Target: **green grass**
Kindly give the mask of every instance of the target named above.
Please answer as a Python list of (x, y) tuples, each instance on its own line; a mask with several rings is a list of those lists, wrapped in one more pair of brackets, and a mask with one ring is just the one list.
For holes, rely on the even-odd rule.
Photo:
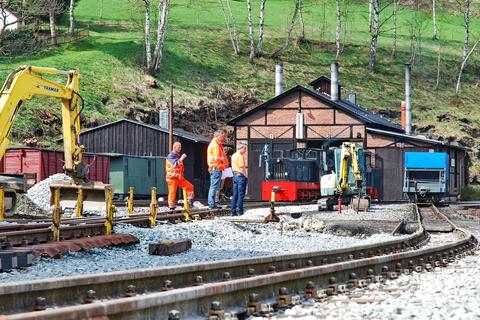
[[(252, 94), (260, 101), (274, 96), (274, 61), (267, 56), (283, 45), (288, 24), (293, 11), (293, 0), (267, 0), (264, 49), (267, 57), (257, 59), (254, 65), (248, 64), (248, 31), (245, 0), (232, 0), (233, 8), (240, 32), (242, 55), (235, 58), (225, 26), (223, 15), (217, 1), (172, 0), (164, 61), (158, 89), (146, 88), (146, 79), (142, 71), (144, 57), (143, 44), (143, 1), (105, 0), (103, 20), (99, 18), (99, 0), (81, 0), (76, 9), (76, 17), (79, 21), (79, 27), (87, 27), (90, 31), (90, 37), (77, 43), (44, 51), (37, 56), (1, 58), (0, 76), (3, 80), (9, 71), (20, 65), (29, 64), (69, 69), (79, 69), (81, 73), (81, 92), (87, 103), (85, 118), (102, 122), (122, 117), (125, 110), (131, 106), (150, 108), (167, 105), (169, 85), (175, 86), (175, 99), (180, 106), (197, 106), (201, 101), (220, 106), (226, 105), (217, 95), (220, 90), (236, 94)], [(388, 110), (398, 111), (404, 96), (404, 66), (410, 47), (410, 26), (415, 19), (422, 25), (421, 44), (413, 70), (414, 82), (414, 124), (418, 127), (435, 126), (429, 133), (450, 137), (475, 139), (467, 131), (480, 125), (480, 114), (472, 112), (477, 107), (480, 63), (479, 54), (473, 55), (463, 77), (461, 101), (454, 98), (454, 90), (459, 62), (462, 54), (464, 30), (462, 16), (451, 11), (441, 11), (438, 15), (440, 40), (432, 41), (432, 27), (429, 12), (417, 13), (410, 8), (400, 8), (398, 25), (398, 55), (391, 58), (392, 36), (391, 21), (379, 38), (377, 72), (372, 76), (367, 70), (370, 37), (367, 28), (367, 1), (358, 1), (348, 6), (344, 29), (345, 48), (340, 59), (341, 81), (347, 91), (356, 91), (359, 103), (375, 111)], [(298, 46), (293, 43), (282, 59), (284, 65), (286, 87), (307, 83), (321, 75), (328, 75), (330, 63), (334, 57), (335, 10), (333, 1), (305, 0), (304, 16), (308, 43)], [(39, 123), (37, 115), (39, 109), (58, 110), (58, 102), (47, 99), (35, 99), (24, 106), (13, 132), (16, 141), (32, 135), (31, 127), (42, 126), (48, 137), (59, 133), (58, 129)], [(442, 47), (442, 71), (439, 89), (435, 90), (437, 51)], [(480, 20), (472, 19), (472, 43), (476, 36), (475, 30), (480, 30)], [(253, 0), (254, 16), (257, 24), (259, 0)], [(448, 114), (448, 120), (439, 123), (437, 116)], [(472, 172), (480, 172), (480, 168), (475, 161)], [(467, 117), (471, 124), (464, 124), (458, 120)], [(300, 28), (297, 24), (293, 37), (298, 37)], [(156, 2), (151, 9), (156, 13)]]

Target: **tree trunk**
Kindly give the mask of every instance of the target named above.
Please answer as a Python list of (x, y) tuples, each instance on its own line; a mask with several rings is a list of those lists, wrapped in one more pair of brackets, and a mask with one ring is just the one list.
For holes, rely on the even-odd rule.
[(145, 4), (145, 27), (144, 34), (145, 38), (146, 66), (146, 70), (149, 72), (153, 70), (152, 67), (151, 43), (151, 36), (150, 32), (151, 24), (151, 12), (150, 14), (151, 5), (150, 0), (144, 0)]
[(393, 0), (393, 14), (392, 12), (393, 18), (393, 40), (392, 53), (392, 57), (394, 57), (396, 56), (397, 38), (397, 10), (398, 0)]
[(252, 14), (252, 9), (251, 0), (247, 0), (248, 21), (249, 31), (250, 48), (249, 61), (251, 63), (253, 63), (254, 58), (255, 54), (254, 41), (253, 27)]
[(259, 30), (259, 34), (256, 52), (256, 56), (258, 57), (262, 55), (263, 49), (263, 42), (264, 28), (264, 24), (265, 12), (264, 14), (265, 8), (265, 4), (266, 0), (261, 0), (260, 5), (260, 11)]
[(437, 29), (436, 12), (436, 0), (432, 0), (432, 9), (433, 27), (433, 40), (437, 40)]
[(469, 28), (470, 12), (471, 0), (465, 0), (464, 18), (465, 22), (465, 35), (464, 44), (463, 59), (464, 61), (468, 53), (469, 43)]
[(3, 23), (3, 27), (0, 28), (0, 54), (3, 50), (2, 46), (3, 44), (3, 36), (5, 29), (6, 28), (4, 24)]
[(57, 38), (56, 27), (55, 10), (54, 5), (50, 5), (49, 10), (48, 8), (49, 14), (49, 20), (51, 39), (51, 45), (53, 46), (57, 46)]
[(300, 4), (300, 0), (296, 0), (296, 3), (293, 16), (290, 25), (284, 45), (282, 47), (272, 54), (272, 58), (279, 58), (288, 47), (290, 43), (292, 33), (298, 13)]
[(372, 17), (373, 5), (373, 1), (375, 0), (369, 0), (369, 10), (368, 21), (368, 25), (369, 33), (373, 32), (372, 31)]
[(159, 2), (159, 15), (157, 35), (157, 40), (153, 58), (152, 65), (153, 70), (149, 73), (156, 75), (160, 72), (161, 62), (163, 58), (163, 49), (166, 36), (168, 20), (169, 4), (169, 0), (163, 0)]
[(457, 97), (459, 96), (460, 92), (461, 82), (461, 78), (463, 71), (470, 56), (475, 50), (480, 41), (480, 38), (479, 38), (468, 53), (467, 54), (463, 60), (461, 65), (460, 68), (456, 86), (456, 90), (455, 93)]
[(302, 42), (305, 38), (305, 25), (303, 17), (303, 5), (302, 0), (299, 0), (299, 8), (298, 10), (299, 18), (301, 26), (301, 35), (299, 40), (301, 40), (298, 42)]
[(238, 46), (237, 46), (234, 34), (232, 29), (230, 26), (230, 15), (227, 15), (225, 8), (223, 4), (223, 0), (219, 0), (223, 14), (225, 19), (226, 25), (227, 30), (232, 43), (233, 48), (236, 55), (239, 55), (239, 52), (237, 50)]
[(379, 0), (373, 0), (373, 11), (374, 29), (371, 35), (370, 59), (369, 64), (369, 71), (374, 74), (376, 66), (377, 42), (379, 34)]
[(341, 17), (340, 0), (336, 0), (336, 16), (337, 20), (336, 31), (336, 54), (335, 59), (336, 61), (339, 59), (341, 47), (341, 42), (340, 44), (341, 38)]
[(441, 58), (441, 51), (442, 51), (440, 46), (439, 45), (437, 60), (437, 69), (436, 86), (435, 84), (434, 90), (437, 90), (439, 85), (440, 78)]
[(21, 18), (21, 25), (24, 26), (26, 25), (25, 20), (25, 14), (27, 3), (26, 5), (26, 0), (22, 0), (22, 5), (21, 16), (20, 20)]
[(103, 19), (104, 5), (104, 0), (100, 0), (100, 19)]
[(227, 4), (228, 12), (229, 10), (230, 20), (232, 21), (233, 29), (233, 35), (235, 40), (236, 48), (234, 49), (238, 56), (241, 52), (240, 47), (240, 42), (238, 33), (237, 28), (236, 20), (233, 14), (233, 11), (231, 5), (230, 0), (226, 0)]
[(70, 24), (69, 29), (69, 33), (72, 34), (74, 33), (74, 28), (75, 30), (74, 23), (75, 25), (74, 10), (75, 0), (70, 0), (69, 15), (69, 22)]

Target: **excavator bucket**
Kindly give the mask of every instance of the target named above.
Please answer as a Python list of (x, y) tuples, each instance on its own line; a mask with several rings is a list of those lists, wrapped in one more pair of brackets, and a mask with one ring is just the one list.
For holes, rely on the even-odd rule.
[(99, 182), (93, 182), (78, 184), (76, 184), (72, 181), (59, 181), (50, 184), (51, 193), (52, 195), (50, 200), (51, 206), (54, 203), (53, 192), (56, 188), (60, 190), (60, 204), (63, 209), (76, 209), (79, 199), (79, 193), (82, 197), (83, 211), (97, 211), (100, 213), (106, 213), (106, 201), (107, 195), (106, 190), (110, 185)]
[(363, 198), (356, 196), (351, 199), (351, 204), (350, 202), (351, 207), (355, 212), (364, 211), (364, 212), (368, 211), (370, 204), (370, 202), (368, 198)]

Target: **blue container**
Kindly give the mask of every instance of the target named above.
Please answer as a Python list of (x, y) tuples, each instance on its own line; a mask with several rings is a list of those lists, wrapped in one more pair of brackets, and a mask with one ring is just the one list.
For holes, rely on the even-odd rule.
[(448, 153), (432, 152), (405, 152), (404, 165), (405, 169), (448, 169)]

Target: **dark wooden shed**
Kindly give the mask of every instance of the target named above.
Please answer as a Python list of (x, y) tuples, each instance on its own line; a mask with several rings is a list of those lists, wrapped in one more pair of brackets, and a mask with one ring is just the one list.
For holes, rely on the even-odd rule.
[[(84, 130), (80, 135), (81, 143), (86, 147), (86, 151), (94, 153), (112, 153), (133, 156), (157, 156), (166, 157), (168, 154), (169, 133), (167, 129), (157, 126), (138, 122), (126, 119), (123, 119), (96, 127)], [(204, 190), (209, 178), (206, 160), (206, 150), (210, 140), (206, 137), (188, 132), (180, 129), (174, 129), (174, 141), (178, 141), (182, 143), (182, 152), (187, 154), (188, 157), (185, 162), (185, 177), (194, 184), (197, 198), (206, 198), (206, 190)]]

